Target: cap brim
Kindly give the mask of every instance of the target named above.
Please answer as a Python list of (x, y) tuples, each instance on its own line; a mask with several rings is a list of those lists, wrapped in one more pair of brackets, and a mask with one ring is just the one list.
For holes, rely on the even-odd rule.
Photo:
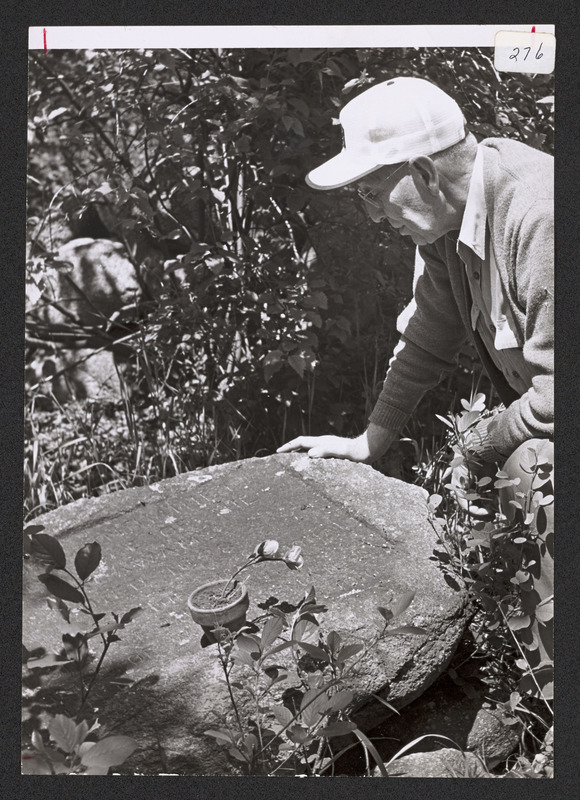
[(339, 154), (308, 173), (305, 179), (306, 183), (314, 189), (327, 190), (340, 188), (349, 185), (383, 166), (382, 164), (365, 164), (358, 160), (354, 160), (343, 151)]

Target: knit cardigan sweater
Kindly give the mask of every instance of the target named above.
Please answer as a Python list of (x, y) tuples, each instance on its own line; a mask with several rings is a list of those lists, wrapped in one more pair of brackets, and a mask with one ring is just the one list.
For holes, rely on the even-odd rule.
[(506, 139), (488, 139), (482, 142), (485, 199), (491, 240), (501, 280), (517, 327), (516, 335), (532, 374), (532, 385), (521, 397), (516, 394), (493, 363), (477, 334), (471, 329), (470, 318), (471, 301), (464, 264), (456, 252), (458, 231), (449, 233), (432, 244), (418, 249), (426, 267), (416, 283), (411, 313), (406, 313), (401, 339), (390, 362), (383, 388), (370, 418), (371, 422), (384, 428), (401, 430), (426, 391), (434, 386), (455, 367), (460, 348), (468, 336), (473, 340), (488, 373), (506, 407), (479, 427), (479, 444), (473, 449), (484, 462), (506, 457), (528, 439), (553, 437), (553, 362), (554, 350), (553, 289), (554, 265), (553, 218), (553, 158), (521, 143)]

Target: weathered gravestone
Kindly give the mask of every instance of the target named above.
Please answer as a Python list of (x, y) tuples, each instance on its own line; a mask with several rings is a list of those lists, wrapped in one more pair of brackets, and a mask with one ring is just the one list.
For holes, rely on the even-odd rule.
[[(123, 733), (136, 737), (140, 748), (120, 770), (125, 773), (234, 774), (240, 771), (203, 731), (220, 726), (231, 711), (214, 647), (200, 648), (200, 629), (190, 620), (186, 598), (195, 587), (210, 580), (228, 576), (263, 539), (278, 539), (283, 546), (301, 545), (305, 562), (301, 572), (290, 572), (280, 563), (258, 565), (246, 573), (251, 601), (249, 618), (260, 612), (255, 605), (271, 596), (296, 603), (312, 585), (328, 610), (321, 620), (326, 631), (336, 629), (347, 642), (368, 641), (383, 625), (377, 608), (413, 589), (417, 595), (400, 622), (426, 628), (428, 636), (395, 636), (384, 641), (359, 664), (350, 680), (359, 707), (356, 718), (363, 731), (379, 723), (388, 711), (371, 696), (374, 692), (400, 708), (416, 698), (445, 670), (468, 621), (466, 596), (450, 588), (432, 556), (436, 538), (427, 520), (426, 495), (422, 489), (385, 477), (368, 466), (337, 460), (314, 460), (293, 453), (243, 461), (196, 471), (151, 486), (71, 504), (34, 520), (60, 539), (70, 561), (83, 543), (99, 541), (104, 556), (88, 587), (95, 610), (124, 612), (140, 604), (145, 609), (121, 634), (122, 640), (111, 647), (97, 700), (101, 734)], [(25, 646), (58, 650), (64, 623), (58, 613), (47, 608), (45, 587), (36, 579), (42, 567), (31, 559), (25, 566), (23, 629)], [(55, 671), (43, 678), (47, 698), (62, 686), (63, 676)], [(106, 683), (109, 677), (123, 675), (136, 681), (129, 689)]]
[(139, 317), (138, 304), (158, 294), (162, 285), (162, 267), (158, 254), (154, 251), (138, 260), (129, 258), (127, 251), (121, 243), (105, 239), (82, 238), (73, 240), (61, 246), (44, 274), (41, 293), (34, 284), (28, 284), (26, 316), (29, 344), (42, 349), (41, 357), (28, 365), (27, 380), (45, 385), (44, 381), (52, 377), (51, 388), (58, 400), (90, 398), (97, 400), (119, 400), (122, 396), (118, 371), (122, 370), (130, 350), (119, 342), (131, 332), (131, 325)]

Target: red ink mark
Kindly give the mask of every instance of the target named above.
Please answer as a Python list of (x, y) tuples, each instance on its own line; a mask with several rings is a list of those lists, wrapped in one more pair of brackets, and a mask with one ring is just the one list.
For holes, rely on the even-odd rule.
[(530, 32), (535, 33), (536, 27), (537, 26), (533, 26), (532, 29), (532, 31)]
[(46, 29), (43, 29), (44, 47), (45, 54), (47, 51), (47, 36)]

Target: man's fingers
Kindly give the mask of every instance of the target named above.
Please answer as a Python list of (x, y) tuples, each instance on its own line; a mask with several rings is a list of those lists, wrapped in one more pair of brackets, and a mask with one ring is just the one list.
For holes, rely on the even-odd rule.
[(299, 449), (301, 446), (299, 439), (295, 439), (288, 442), (277, 448), (276, 453), (283, 453), (291, 451), (295, 449)]
[(293, 451), (293, 450), (308, 449), (313, 446), (314, 442), (314, 437), (298, 437), (294, 439), (277, 448), (277, 453), (283, 453)]
[(316, 458), (323, 458), (338, 455), (336, 448), (331, 446), (331, 440), (335, 437), (300, 436), (283, 445), (277, 449), (276, 453), (283, 453), (300, 450), (306, 450), (309, 457)]
[(294, 448), (293, 442), (289, 442), (277, 448), (276, 452), (279, 453), (284, 453), (292, 451)]
[(278, 448), (276, 452), (281, 453), (285, 453), (298, 450), (303, 450), (307, 451), (308, 456), (312, 458), (347, 458), (362, 461), (364, 458), (357, 458), (353, 459), (349, 447), (352, 443), (352, 440), (332, 435), (324, 435), (322, 436), (301, 436), (294, 439)]
[(328, 454), (319, 446), (313, 447), (308, 450), (308, 456), (311, 458), (319, 458), (324, 457)]

